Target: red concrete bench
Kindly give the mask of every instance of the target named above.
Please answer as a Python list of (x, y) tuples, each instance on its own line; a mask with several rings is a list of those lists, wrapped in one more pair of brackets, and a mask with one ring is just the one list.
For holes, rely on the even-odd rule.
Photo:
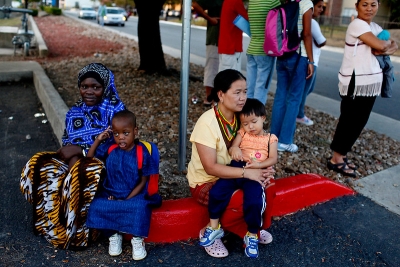
[[(353, 195), (354, 191), (327, 178), (314, 174), (304, 174), (276, 180), (274, 185), (267, 189), (267, 203), (271, 203), (273, 200), (273, 205), (267, 204), (267, 210), (264, 215), (264, 226), (269, 227), (272, 216), (280, 216), (295, 212), (303, 208), (311, 205), (325, 202), (334, 198), (346, 195)], [(185, 199), (163, 201), (162, 207), (153, 210), (149, 237), (145, 240), (148, 242), (171, 242), (193, 238), (198, 238), (199, 234), (199, 230), (209, 222), (207, 207), (200, 205), (192, 198), (183, 198)], [(242, 207), (243, 192), (239, 191), (234, 194), (227, 210), (221, 219), (221, 223), (226, 231), (229, 231), (242, 236), (246, 233), (246, 225), (238, 226), (234, 228), (231, 223), (240, 220), (240, 216)]]

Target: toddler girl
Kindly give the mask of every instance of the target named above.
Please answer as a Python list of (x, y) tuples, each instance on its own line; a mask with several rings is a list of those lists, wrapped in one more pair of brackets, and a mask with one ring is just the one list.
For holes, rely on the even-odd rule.
[[(263, 124), (266, 119), (266, 112), (265, 107), (258, 99), (247, 99), (247, 100), (242, 110), (239, 114), (241, 124), (241, 128), (234, 140), (229, 152), (232, 158), (231, 166), (243, 168), (242, 177), (235, 179), (218, 179), (210, 191), (208, 208), (210, 217), (210, 226), (206, 228), (204, 235), (200, 240), (200, 245), (206, 247), (212, 245), (215, 239), (223, 237), (224, 233), (219, 223), (219, 219), (226, 208), (234, 192), (239, 189), (243, 190), (244, 195), (243, 202), (244, 218), (248, 227), (248, 234), (244, 237), (245, 253), (248, 257), (254, 258), (258, 258), (258, 233), (262, 225), (262, 215), (266, 207), (265, 188), (265, 184), (261, 182), (257, 182), (246, 178), (246, 169), (261, 169), (269, 167), (277, 163), (277, 136), (264, 132)], [(270, 239), (272, 242), (272, 235)]]

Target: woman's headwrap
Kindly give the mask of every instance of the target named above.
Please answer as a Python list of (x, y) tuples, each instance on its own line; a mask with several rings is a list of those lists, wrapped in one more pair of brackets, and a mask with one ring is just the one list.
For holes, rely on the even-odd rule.
[(125, 109), (125, 106), (119, 97), (114, 82), (114, 74), (106, 67), (100, 63), (91, 63), (83, 68), (78, 75), (78, 89), (80, 86), (81, 82), (87, 78), (93, 78), (103, 85), (104, 90), (101, 102), (93, 106), (87, 106), (82, 99), (78, 100), (66, 114), (66, 126), (62, 140), (62, 145), (64, 146), (70, 144), (79, 145), (88, 150), (98, 135), (104, 131), (109, 125), (110, 127), (113, 115), (117, 112)]

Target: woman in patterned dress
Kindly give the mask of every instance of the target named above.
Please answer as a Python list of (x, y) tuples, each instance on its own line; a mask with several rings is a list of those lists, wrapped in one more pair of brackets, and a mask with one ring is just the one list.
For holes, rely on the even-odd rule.
[(114, 75), (108, 68), (99, 63), (91, 63), (83, 68), (78, 75), (78, 87), (82, 98), (75, 103), (66, 115), (66, 126), (62, 140), (62, 147), (56, 152), (40, 152), (34, 155), (27, 163), (21, 173), (20, 188), (28, 202), (34, 205), (33, 214), (34, 233), (43, 236), (56, 247), (65, 249), (71, 246), (78, 248), (84, 248), (88, 245), (89, 235), (89, 230), (86, 226), (87, 211), (97, 189), (100, 178), (104, 172), (103, 162), (95, 158), (85, 158), (86, 154), (96, 137), (111, 125), (111, 119), (116, 112), (124, 110), (125, 106), (118, 96), (114, 82)]

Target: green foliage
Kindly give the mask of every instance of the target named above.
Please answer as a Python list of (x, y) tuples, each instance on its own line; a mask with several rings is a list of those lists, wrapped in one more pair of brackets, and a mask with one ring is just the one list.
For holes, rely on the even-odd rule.
[(48, 6), (46, 6), (44, 7), (44, 11), (45, 11), (49, 14), (56, 15), (60, 15), (62, 14), (62, 10), (60, 8)]
[(34, 18), (35, 17), (38, 15), (38, 9), (30, 9), (34, 12), (31, 14)]
[(382, 0), (382, 2), (384, 2), (388, 4), (390, 8), (390, 13), (391, 13), (390, 17), (390, 21), (393, 22), (400, 22), (400, 1), (398, 0)]
[(55, 15), (61, 15), (62, 14), (62, 10), (60, 8), (52, 7), (52, 14)]

